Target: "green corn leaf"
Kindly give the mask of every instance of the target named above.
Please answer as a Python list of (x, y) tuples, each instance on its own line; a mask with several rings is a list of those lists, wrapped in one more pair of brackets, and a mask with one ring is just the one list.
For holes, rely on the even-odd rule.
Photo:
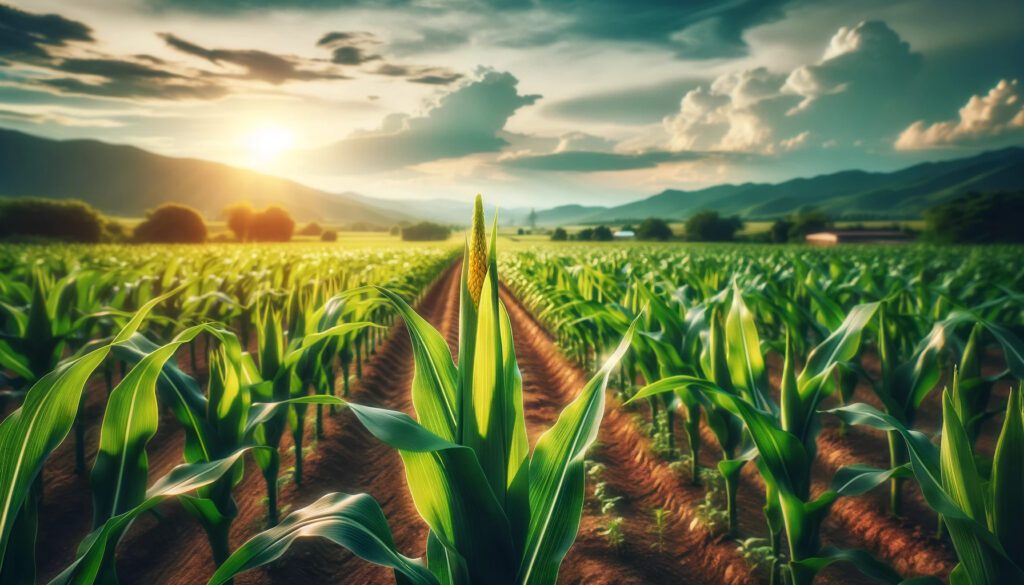
[[(28, 392), (22, 406), (0, 423), (0, 451), (6, 455), (0, 459), (0, 568), (6, 556), (8, 541), (19, 509), (31, 485), (49, 454), (61, 443), (70, 430), (76, 416), (82, 393), (89, 378), (110, 352), (110, 345), (104, 345), (62, 365), (36, 382)], [(145, 303), (114, 338), (114, 343), (125, 341), (135, 333), (153, 308), (179, 291), (180, 287)]]
[(1004, 423), (997, 444), (993, 463), (992, 482), (993, 512), (992, 517), (994, 530), (1009, 557), (1024, 564), (1024, 535), (1020, 529), (1024, 524), (1024, 445), (1024, 407), (1022, 399), (1022, 390), (1019, 388), (1010, 392)]
[(458, 375), (447, 341), (426, 320), (421, 317), (397, 294), (380, 287), (376, 289), (391, 302), (405, 322), (412, 344), (415, 363), (415, 370), (412, 387), (412, 397), (418, 420), (429, 431), (448, 441), (455, 441), (459, 435), (459, 418)]
[(752, 314), (744, 302), (738, 285), (734, 284), (732, 304), (726, 319), (725, 334), (728, 366), (731, 382), (752, 403), (764, 408), (771, 402), (762, 394), (765, 390), (765, 365), (760, 346), (760, 340)]
[(297, 539), (314, 537), (323, 538), (346, 548), (367, 561), (394, 569), (397, 577), (401, 576), (414, 585), (438, 585), (438, 581), (421, 561), (403, 556), (397, 550), (382, 510), (377, 502), (367, 494), (348, 495), (339, 493), (329, 493), (308, 506), (290, 514), (278, 525), (255, 536), (242, 545), (227, 559), (210, 579), (207, 585), (221, 585), (240, 573), (269, 563), (281, 557)]
[(136, 518), (169, 498), (186, 494), (211, 484), (230, 471), (250, 448), (246, 448), (235, 452), (224, 458), (208, 462), (179, 465), (155, 483), (146, 493), (143, 501), (133, 508), (111, 518), (87, 536), (80, 546), (74, 562), (52, 581), (49, 585), (92, 585), (105, 567), (105, 562), (109, 559), (121, 536)]
[[(811, 396), (820, 393), (837, 363), (847, 361), (857, 354), (860, 344), (863, 330), (878, 309), (880, 303), (869, 303), (855, 306), (846, 317), (841, 326), (811, 352), (808, 357), (806, 366), (801, 372), (797, 380), (801, 395), (805, 401)], [(812, 403), (810, 410), (815, 409)]]
[(403, 413), (349, 403), (349, 407), (368, 431), (381, 441), (399, 450), (404, 463), (410, 492), (418, 511), (444, 546), (457, 552), (465, 558), (469, 576), (473, 583), (511, 583), (515, 570), (515, 557), (508, 520), (489, 484), (474, 453), (470, 448), (452, 443), (434, 434)]
[(156, 386), (164, 365), (182, 345), (190, 342), (208, 327), (200, 325), (183, 331), (170, 343), (155, 350), (142, 359), (111, 392), (102, 422), (99, 447), (91, 476), (94, 508), (93, 527), (97, 527), (113, 516), (123, 513), (140, 502), (145, 492), (148, 476), (148, 462), (145, 448), (157, 430), (159, 415), (156, 397)]
[(522, 585), (549, 585), (554, 583), (561, 563), (578, 531), (584, 496), (584, 458), (588, 449), (596, 439), (600, 423), (603, 417), (605, 398), (604, 393), (610, 376), (632, 342), (638, 324), (639, 316), (630, 326), (619, 345), (600, 370), (588, 383), (577, 398), (564, 409), (555, 423), (538, 440), (529, 468), (530, 522), (516, 582)]
[(864, 464), (853, 464), (844, 466), (837, 470), (833, 477), (830, 489), (840, 495), (849, 496), (862, 495), (883, 484), (893, 477), (906, 478), (914, 477), (908, 465), (901, 466), (893, 469), (880, 469)]

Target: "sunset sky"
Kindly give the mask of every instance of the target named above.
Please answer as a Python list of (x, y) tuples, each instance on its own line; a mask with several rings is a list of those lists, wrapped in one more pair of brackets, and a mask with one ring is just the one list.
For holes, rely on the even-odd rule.
[(959, 156), (1024, 142), (1024, 6), (1020, 0), (789, 1), (527, 0), (227, 0), (37, 0), (3, 4), (0, 0), (0, 126), (53, 138), (91, 138), (134, 145), (162, 154), (215, 160), (289, 177), (329, 191), (353, 191), (374, 197), (466, 199), (481, 191), (505, 205), (551, 206), (565, 203), (618, 204), (669, 188), (690, 189), (724, 182), (773, 181), (852, 168), (887, 171), (921, 161)]

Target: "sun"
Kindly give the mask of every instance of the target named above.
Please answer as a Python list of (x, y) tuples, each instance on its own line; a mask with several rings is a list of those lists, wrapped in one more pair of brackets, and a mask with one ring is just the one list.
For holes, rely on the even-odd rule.
[(258, 163), (265, 163), (273, 160), (283, 153), (289, 150), (294, 146), (295, 139), (293, 131), (283, 127), (274, 125), (265, 125), (256, 128), (245, 137), (245, 143), (254, 161)]

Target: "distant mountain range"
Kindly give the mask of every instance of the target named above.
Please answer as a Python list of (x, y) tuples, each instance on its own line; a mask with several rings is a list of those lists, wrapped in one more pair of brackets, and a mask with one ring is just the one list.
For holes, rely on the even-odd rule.
[(217, 218), (226, 206), (243, 199), (257, 206), (279, 204), (287, 208), (297, 219), (349, 224), (356, 222), (366, 222), (388, 226), (414, 217), (387, 207), (386, 201), (376, 206), (353, 194), (333, 194), (308, 187), (293, 181), (208, 161), (162, 156), (131, 146), (113, 145), (93, 140), (56, 141), (0, 128), (0, 196), (34, 196), (81, 199), (110, 215), (139, 216), (165, 202), (177, 202), (195, 207), (209, 218)]
[[(402, 221), (424, 220), (463, 225), (472, 211), (469, 201), (432, 199), (384, 200), (351, 193), (328, 193), (293, 181), (210, 161), (162, 156), (138, 148), (89, 140), (56, 141), (0, 128), (0, 196), (33, 196), (82, 199), (110, 215), (139, 216), (162, 203), (176, 202), (194, 206), (210, 218), (218, 217), (225, 206), (242, 199), (258, 206), (281, 203), (300, 220), (342, 224), (365, 222), (386, 226)], [(853, 170), (771, 184), (727, 184), (694, 191), (667, 190), (647, 198), (614, 207), (568, 205), (538, 211), (538, 223), (546, 226), (592, 223), (633, 222), (652, 216), (680, 221), (699, 211), (712, 210), (749, 219), (769, 219), (786, 215), (806, 206), (820, 207), (834, 217), (853, 219), (918, 217), (929, 206), (968, 191), (1024, 189), (1024, 148), (1013, 147), (965, 158), (916, 165), (887, 174)], [(501, 208), (502, 223), (525, 224), (529, 208)]]
[(738, 215), (746, 219), (770, 219), (786, 215), (806, 206), (817, 206), (834, 217), (854, 219), (918, 217), (926, 209), (944, 200), (969, 191), (1024, 190), (1024, 148), (1012, 147), (967, 158), (919, 164), (895, 172), (879, 173), (854, 170), (791, 180), (775, 184), (727, 184), (694, 191), (666, 190), (648, 198), (613, 207), (560, 206), (539, 212), (538, 223), (547, 225), (635, 221), (650, 217), (684, 219), (702, 210), (713, 210), (726, 215)]

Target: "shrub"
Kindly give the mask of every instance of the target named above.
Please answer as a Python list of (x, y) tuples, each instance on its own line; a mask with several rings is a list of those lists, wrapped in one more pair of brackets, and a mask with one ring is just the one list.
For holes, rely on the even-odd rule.
[(288, 211), (278, 206), (270, 206), (253, 216), (249, 235), (251, 239), (259, 241), (282, 242), (290, 241), (295, 230), (295, 223)]
[(445, 226), (430, 222), (420, 222), (420, 223), (402, 228), (402, 239), (406, 241), (439, 241), (448, 239), (450, 235), (450, 228)]
[(163, 205), (147, 213), (146, 219), (135, 228), (133, 235), (134, 241), (149, 243), (201, 243), (207, 240), (207, 228), (203, 219), (196, 209), (186, 206), (172, 203)]
[(597, 241), (610, 241), (614, 238), (613, 233), (607, 226), (601, 225), (594, 229), (592, 236), (592, 240)]
[(956, 198), (927, 210), (925, 214), (927, 236), (933, 241), (949, 243), (969, 243), (1024, 242), (1024, 228), (1021, 224), (1021, 219), (1024, 215), (1024, 191), (1016, 192), (990, 193), (983, 194), (972, 193)]
[(686, 236), (688, 240), (716, 242), (721, 241), (732, 241), (735, 237), (736, 232), (743, 228), (743, 222), (736, 216), (722, 218), (717, 211), (703, 211), (692, 216), (686, 223)]
[(769, 241), (776, 243), (784, 243), (789, 241), (789, 233), (793, 226), (792, 222), (787, 219), (777, 219), (772, 225), (769, 230)]
[(565, 229), (558, 227), (553, 231), (551, 238), (552, 241), (565, 241), (568, 239), (568, 235)]
[(832, 225), (832, 221), (824, 211), (814, 208), (805, 208), (800, 210), (797, 214), (787, 219), (790, 224), (788, 235), (789, 242), (802, 242), (808, 234), (820, 232), (829, 229)]
[(648, 218), (643, 221), (636, 230), (636, 235), (638, 239), (645, 240), (653, 240), (664, 241), (672, 238), (674, 234), (668, 223), (663, 220), (655, 218)]
[(244, 242), (249, 240), (253, 218), (256, 212), (249, 203), (237, 203), (225, 208), (223, 213), (226, 219), (229, 229), (234, 233), (237, 240)]
[(81, 242), (92, 243), (100, 241), (104, 233), (105, 222), (99, 212), (87, 204), (77, 200), (56, 200), (37, 198), (18, 198), (0, 201), (0, 232), (5, 238), (16, 239), (42, 238), (73, 242)]
[(320, 240), (324, 242), (336, 242), (338, 238), (337, 231), (329, 229), (324, 231), (320, 235)]
[(314, 222), (310, 222), (305, 226), (298, 232), (299, 235), (308, 236), (320, 236), (326, 231), (318, 223)]

